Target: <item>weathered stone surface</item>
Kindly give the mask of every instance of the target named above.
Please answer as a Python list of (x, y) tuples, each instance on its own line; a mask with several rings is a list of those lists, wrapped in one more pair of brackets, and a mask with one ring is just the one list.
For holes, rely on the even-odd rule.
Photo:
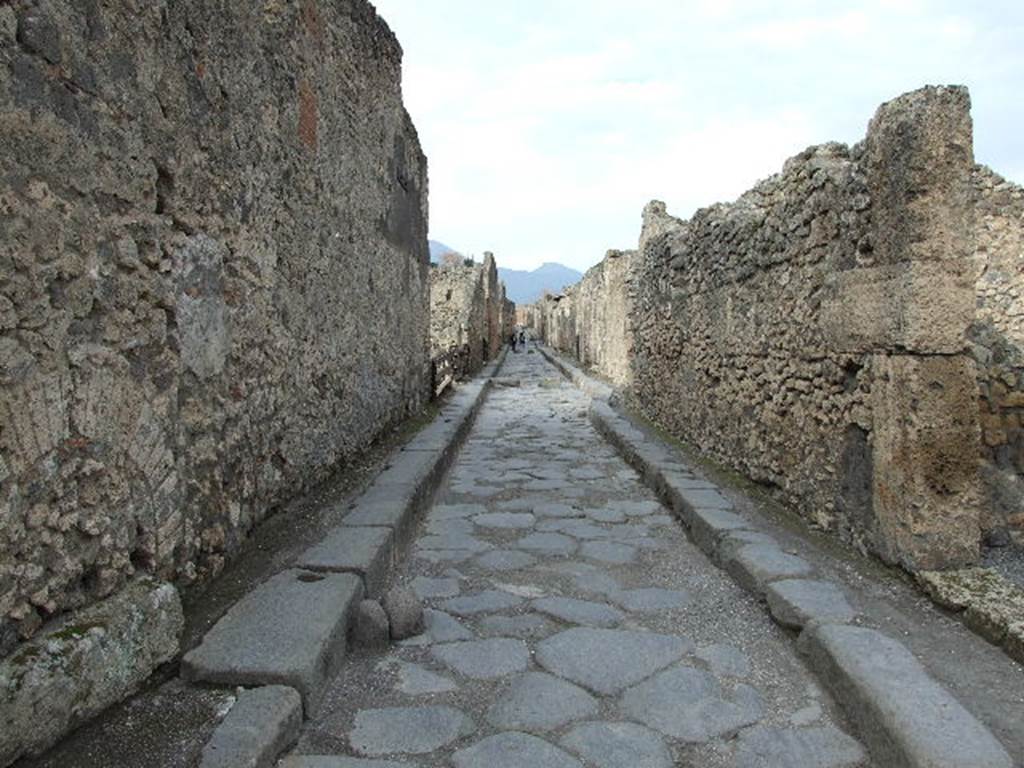
[(471, 678), (480, 679), (498, 678), (526, 670), (530, 656), (526, 644), (519, 640), (506, 638), (492, 638), (483, 640), (451, 643), (436, 646), (431, 650), (434, 656), (457, 672)]
[(463, 596), (445, 601), (442, 606), (446, 611), (461, 616), (468, 616), (483, 613), (490, 613), (508, 609), (522, 603), (522, 598), (503, 591), (493, 590), (488, 590), (481, 592)]
[(695, 544), (706, 554), (710, 557), (714, 557), (717, 553), (719, 542), (723, 535), (729, 532), (752, 529), (752, 524), (744, 518), (737, 514), (728, 510), (712, 509), (699, 509), (692, 512), (687, 519), (690, 526), (690, 532)]
[(708, 673), (691, 667), (680, 666), (661, 672), (649, 680), (625, 691), (621, 701), (621, 709), (626, 716), (674, 738), (688, 742), (704, 742), (713, 738), (730, 734), (759, 721), (762, 711), (759, 694), (750, 686), (738, 684), (732, 692), (725, 692), (716, 679)]
[(459, 710), (444, 706), (422, 706), (361, 710), (356, 714), (353, 728), (349, 736), (350, 745), (358, 753), (371, 756), (400, 753), (405, 754), (419, 754), (432, 752), (474, 732), (476, 727), (472, 720)]
[(432, 578), (420, 576), (414, 579), (411, 584), (413, 590), (420, 599), (445, 598), (455, 597), (461, 592), (458, 578)]
[(855, 768), (868, 764), (868, 757), (857, 741), (833, 727), (786, 729), (763, 726), (756, 726), (741, 732), (737, 740), (736, 768)]
[(545, 555), (557, 555), (568, 556), (573, 554), (577, 547), (577, 542), (570, 537), (557, 533), (532, 533), (521, 538), (514, 544), (517, 548)]
[(386, 527), (359, 527), (346, 525), (335, 528), (322, 541), (305, 551), (295, 562), (295, 567), (315, 571), (351, 572), (362, 576), (366, 594), (377, 596), (386, 584), (393, 554), (393, 531)]
[(424, 629), (423, 633), (402, 641), (402, 645), (416, 646), (473, 639), (474, 635), (470, 630), (461, 624), (453, 617), (445, 612), (429, 609), (424, 609)]
[(621, 623), (625, 617), (623, 613), (614, 607), (605, 604), (565, 597), (549, 597), (535, 600), (530, 604), (533, 609), (571, 623), (595, 627), (613, 627)]
[(526, 552), (503, 550), (495, 550), (479, 556), (476, 561), (482, 566), (491, 570), (508, 571), (528, 568), (536, 563), (536, 558)]
[(782, 579), (799, 578), (810, 575), (812, 571), (811, 565), (801, 558), (786, 553), (774, 546), (761, 544), (750, 544), (738, 548), (729, 554), (723, 565), (728, 572), (747, 590), (758, 595), (763, 595), (768, 584)]
[(399, 677), (398, 690), (409, 695), (417, 695), (443, 693), (456, 690), (456, 685), (451, 679), (435, 673), (417, 664), (401, 663), (399, 670)]
[(690, 597), (686, 592), (653, 587), (617, 591), (609, 596), (612, 600), (627, 610), (637, 612), (659, 611), (677, 609), (682, 608), (690, 602)]
[(288, 570), (273, 577), (233, 605), (205, 636), (201, 644), (183, 657), (181, 669), (184, 678), (231, 685), (256, 685), (281, 684), (295, 688), (302, 695), (306, 713), (316, 710), (324, 684), (333, 674), (345, 652), (348, 623), (355, 606), (362, 596), (362, 582), (355, 574), (318, 574), (297, 570)]
[(296, 690), (284, 686), (267, 686), (241, 692), (230, 711), (218, 727), (202, 752), (199, 768), (273, 768), (279, 755), (297, 740), (302, 722), (302, 699)]
[(846, 703), (859, 732), (875, 759), (885, 764), (910, 766), (914, 768), (940, 768), (969, 765), (979, 768), (1011, 768), (1014, 762), (993, 735), (936, 682), (902, 644), (874, 630), (846, 625), (825, 624), (808, 627), (799, 640), (811, 664), (835, 695)]
[(357, 605), (354, 611), (352, 626), (352, 640), (357, 645), (369, 648), (381, 648), (387, 646), (391, 638), (389, 617), (378, 600), (362, 600)]
[(392, 640), (403, 640), (418, 634), (424, 630), (424, 611), (419, 599), (411, 588), (401, 586), (397, 586), (388, 590), (382, 601), (382, 606), (388, 617)]
[[(572, 681), (600, 694), (613, 694), (667, 666), (693, 650), (692, 642), (676, 636), (636, 631), (587, 628), (573, 628), (560, 633), (539, 643), (536, 648), (536, 659), (541, 666), (554, 674)], [(601, 664), (595, 664), (594, 659), (601, 659)]]
[(582, 764), (570, 755), (539, 738), (518, 732), (508, 732), (489, 737), (467, 748), (457, 751), (452, 758), (455, 768), (522, 768), (526, 766), (533, 768), (582, 768)]
[[(637, 251), (611, 254), (579, 283), (537, 303), (529, 312), (532, 324), (553, 348), (574, 354), (606, 377), (627, 371), (632, 399), (655, 422), (713, 458), (770, 487), (812, 522), (911, 570), (957, 567), (978, 559), (979, 527), (989, 531), (1020, 510), (1024, 470), (1017, 410), (1024, 399), (1024, 327), (1015, 308), (1021, 285), (1016, 266), (1024, 239), (1024, 190), (973, 164), (969, 95), (963, 87), (926, 87), (880, 106), (862, 144), (812, 146), (734, 202), (701, 209), (688, 222), (671, 217), (657, 200), (647, 206)], [(678, 470), (663, 471), (653, 444), (636, 429), (626, 432), (624, 451), (686, 520), (690, 509), (727, 506), (714, 489)], [(611, 408), (594, 406), (591, 417), (601, 430), (614, 432), (622, 426)], [(982, 481), (977, 470), (979, 452), (984, 460), (984, 487), (994, 521), (981, 520)]]
[(216, 574), (268, 511), (329, 474), (422, 404), (428, 396), (428, 257), (426, 239), (426, 162), (400, 96), (401, 48), (369, 3), (279, 3), (265, 15), (246, 0), (230, 0), (214, 8), (201, 0), (174, 6), (63, 2), (31, 7), (5, 51), (0, 189), (4, 209), (2, 329), (25, 328), (0, 358), (19, 361), (0, 380), (0, 451), (5, 469), (0, 508), (20, 509), (25, 489), (32, 488), (33, 510), (25, 509), (3, 540), (18, 543), (0, 553), (0, 613), (31, 635), (40, 618), (104, 599), (142, 573), (184, 585)]
[(786, 579), (768, 584), (765, 589), (765, 596), (772, 615), (780, 624), (800, 630), (811, 621), (824, 622), (847, 623), (853, 620), (856, 614), (840, 588), (834, 582), (802, 579)]
[(296, 755), (284, 759), (279, 763), (278, 768), (416, 768), (420, 764), (406, 761), (399, 762), (388, 760), (380, 760), (339, 756)]
[(554, 631), (555, 627), (553, 623), (541, 616), (533, 614), (512, 616), (488, 616), (480, 620), (479, 625), (481, 631), (487, 635), (528, 639), (546, 637)]
[(673, 768), (673, 759), (663, 739), (658, 733), (638, 724), (623, 722), (592, 722), (576, 726), (561, 739), (560, 744), (598, 768)]
[(716, 676), (745, 677), (750, 674), (750, 664), (746, 654), (734, 647), (722, 644), (714, 644), (699, 648), (695, 655), (700, 659), (706, 662)]
[(532, 513), (525, 513), (500, 512), (498, 513), (490, 513), (474, 517), (473, 522), (477, 525), (489, 528), (528, 529), (534, 525), (536, 519)]
[(581, 548), (580, 555), (585, 558), (611, 564), (622, 565), (632, 562), (637, 557), (637, 548), (627, 544), (605, 541), (588, 541)]
[(504, 730), (544, 731), (556, 729), (565, 724), (593, 716), (598, 710), (598, 701), (584, 690), (561, 679), (544, 673), (528, 672), (514, 680), (507, 690), (497, 699), (487, 712), (487, 719), (490, 724)]
[(5, 765), (24, 754), (37, 754), (53, 744), (61, 735), (133, 692), (157, 666), (172, 659), (178, 652), (179, 637), (184, 623), (181, 604), (177, 591), (169, 585), (142, 578), (110, 598), (76, 614), (70, 622), (44, 632), (0, 662), (0, 764)]

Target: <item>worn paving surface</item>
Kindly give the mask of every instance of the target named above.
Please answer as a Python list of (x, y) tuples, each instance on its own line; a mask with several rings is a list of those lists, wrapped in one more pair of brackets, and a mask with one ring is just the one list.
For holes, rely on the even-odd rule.
[(539, 354), (523, 353), (508, 356), (501, 378), (521, 384), (494, 388), (435, 506), (425, 517), (398, 579), (413, 586), (428, 604), (428, 632), (383, 651), (353, 651), (313, 720), (306, 723), (295, 755), (341, 755), (407, 765), (660, 767), (673, 765), (753, 768), (866, 766), (870, 764), (829, 698), (799, 658), (793, 642), (754, 601), (690, 543), (681, 528), (586, 420), (587, 398), (565, 382)]

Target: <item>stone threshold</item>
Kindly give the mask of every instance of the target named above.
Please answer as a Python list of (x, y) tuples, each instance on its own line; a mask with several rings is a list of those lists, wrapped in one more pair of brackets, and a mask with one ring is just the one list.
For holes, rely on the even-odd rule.
[(837, 583), (819, 577), (811, 563), (781, 547), (775, 538), (746, 516), (738, 512), (716, 484), (697, 474), (670, 446), (643, 430), (608, 404), (614, 388), (598, 381), (542, 346), (541, 353), (571, 381), (593, 397), (589, 413), (592, 423), (642, 476), (680, 520), (696, 545), (718, 566), (730, 574), (740, 586), (765, 603), (774, 621), (799, 633), (797, 643), (812, 670), (835, 697), (880, 765), (911, 768), (952, 768), (969, 765), (979, 768), (1011, 768), (1015, 762), (994, 735), (935, 679), (902, 643), (875, 629), (859, 625), (860, 618)]

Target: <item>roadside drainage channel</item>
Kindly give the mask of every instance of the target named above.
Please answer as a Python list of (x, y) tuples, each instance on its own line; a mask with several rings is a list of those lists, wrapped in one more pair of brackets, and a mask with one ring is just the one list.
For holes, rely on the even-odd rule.
[(742, 587), (763, 601), (774, 620), (798, 633), (797, 644), (811, 668), (843, 708), (876, 761), (888, 768), (1013, 768), (1015, 763), (1001, 743), (936, 680), (902, 643), (874, 629), (856, 625), (857, 616), (838, 584), (817, 577), (811, 563), (782, 549), (774, 538), (738, 512), (717, 485), (699, 476), (664, 442), (647, 434), (607, 403), (613, 388), (594, 379), (541, 346), (543, 356), (593, 399), (588, 416), (597, 429), (624, 457), (677, 516), (695, 544)]
[(181, 675), (186, 681), (245, 687), (204, 748), (199, 768), (269, 768), (297, 740), (303, 720), (316, 712), (325, 687), (336, 674), (345, 655), (353, 613), (362, 598), (382, 595), (413, 531), (417, 517), (427, 508), (470, 430), (508, 350), (504, 351), (473, 380), (460, 386), (432, 423), (396, 452), (383, 471), (352, 505), (340, 524), (297, 558), (291, 567), (265, 581), (232, 606), (181, 661)]

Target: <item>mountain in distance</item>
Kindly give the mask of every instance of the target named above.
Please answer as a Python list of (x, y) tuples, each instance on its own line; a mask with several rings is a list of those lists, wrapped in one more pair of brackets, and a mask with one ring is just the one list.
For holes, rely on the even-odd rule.
[(505, 284), (507, 297), (518, 305), (523, 305), (532, 303), (541, 297), (546, 290), (557, 295), (563, 288), (578, 282), (583, 276), (581, 272), (558, 263), (547, 262), (532, 271), (498, 268), (499, 277)]
[(438, 263), (440, 257), (449, 252), (457, 252), (455, 249), (439, 241), (433, 240), (428, 240), (430, 259), (431, 263)]

